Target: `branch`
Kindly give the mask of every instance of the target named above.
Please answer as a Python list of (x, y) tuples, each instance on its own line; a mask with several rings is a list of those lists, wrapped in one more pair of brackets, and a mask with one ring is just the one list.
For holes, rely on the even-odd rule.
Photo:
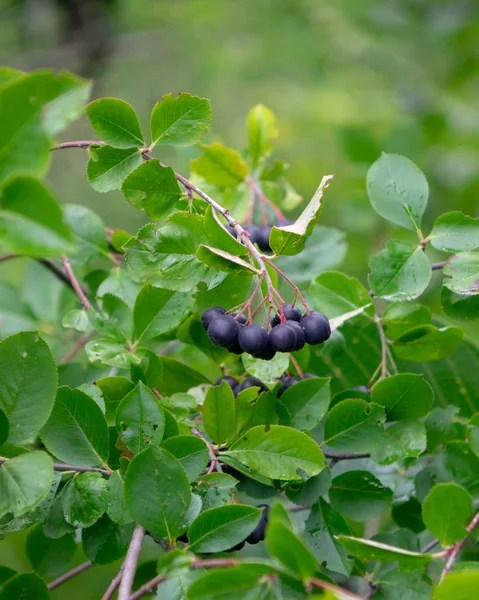
[(455, 544), (448, 550), (446, 554), (447, 558), (446, 563), (441, 573), (439, 581), (441, 582), (447, 574), (451, 569), (463, 547), (470, 535), (479, 524), (479, 511), (466, 528), (467, 534), (463, 539)]
[(324, 452), (324, 456), (327, 458), (332, 459), (336, 461), (358, 459), (370, 458), (371, 455), (368, 453), (341, 453), (339, 454)]
[(83, 334), (72, 347), (67, 352), (60, 361), (59, 364), (65, 364), (71, 361), (75, 356), (87, 343), (93, 336), (95, 332), (89, 332)]
[(210, 466), (208, 470), (207, 474), (210, 474), (215, 468), (219, 473), (224, 472), (219, 462), (211, 445), (205, 438), (198, 429), (193, 427), (191, 430), (194, 435), (199, 438), (203, 440), (206, 444), (208, 448), (210, 459)]
[(102, 600), (111, 600), (111, 599), (119, 586), (122, 578), (123, 572), (123, 566), (122, 566), (119, 572), (111, 582), (105, 593), (102, 597)]
[(50, 591), (54, 589), (75, 576), (83, 572), (92, 566), (92, 561), (87, 561), (81, 564), (60, 576), (56, 579), (49, 583), (48, 583), (47, 587)]
[(387, 377), (387, 353), (388, 343), (384, 331), (380, 318), (376, 315), (374, 320), (378, 330), (380, 338), (381, 346), (381, 374), (380, 379), (383, 379)]
[(311, 586), (319, 589), (332, 591), (336, 597), (354, 600), (363, 600), (362, 597), (350, 591), (330, 583), (324, 580), (316, 578), (310, 578), (309, 582)]
[(66, 274), (67, 275), (73, 289), (77, 295), (81, 302), (84, 310), (88, 310), (91, 306), (91, 305), (86, 296), (78, 281), (75, 276), (71, 267), (68, 257), (65, 255), (61, 258), (64, 265)]
[(118, 596), (118, 600), (129, 600), (134, 577), (136, 572), (137, 564), (145, 534), (145, 530), (141, 525), (136, 524), (130, 543), (126, 557), (123, 566), (123, 571)]
[[(103, 474), (101, 475), (110, 476), (113, 471), (105, 469), (95, 467), (91, 467), (77, 466), (68, 464), (58, 463), (53, 463), (53, 469), (58, 472), (66, 472), (73, 471), (81, 473), (86, 472), (97, 472)], [(4, 457), (0, 457), (0, 466), (6, 462), (11, 459)]]

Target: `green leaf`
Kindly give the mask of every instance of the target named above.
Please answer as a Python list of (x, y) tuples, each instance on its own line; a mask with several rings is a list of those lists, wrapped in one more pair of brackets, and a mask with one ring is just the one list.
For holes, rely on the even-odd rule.
[(318, 566), (315, 556), (302, 540), (296, 534), (292, 529), (286, 512), (281, 504), (277, 503), (271, 507), (267, 529), (265, 543), (270, 555), (281, 563), (296, 577), (304, 581), (313, 576)]
[(9, 431), (9, 424), (8, 419), (4, 411), (0, 409), (0, 446), (4, 444), (8, 437)]
[(116, 524), (123, 525), (133, 521), (125, 505), (124, 498), (124, 481), (120, 471), (114, 471), (110, 476), (108, 480), (107, 486), (109, 497), (109, 504), (106, 512), (109, 518)]
[(219, 271), (223, 271), (230, 274), (250, 277), (253, 275), (259, 275), (260, 272), (251, 264), (245, 261), (239, 257), (219, 249), (201, 244), (196, 253), (197, 258), (203, 263)]
[(369, 276), (369, 283), (375, 295), (390, 301), (397, 301), (412, 300), (420, 296), (428, 286), (432, 274), (431, 265), (422, 248), (405, 242), (397, 241), (389, 241), (385, 250), (371, 259), (370, 264), (371, 272)]
[(200, 373), (180, 362), (168, 357), (157, 356), (151, 352), (145, 352), (144, 360), (147, 364), (145, 365), (144, 372), (145, 376), (144, 381), (147, 386), (151, 389), (161, 390), (162, 395), (166, 396), (170, 396), (175, 393), (188, 391), (189, 389), (205, 383), (212, 383)]
[(306, 431), (310, 431), (317, 426), (326, 413), (328, 409), (331, 398), (329, 378), (309, 378), (300, 381), (286, 390), (278, 401), (286, 409), (289, 420), (289, 425), (296, 429)]
[(33, 178), (19, 176), (9, 180), (0, 190), (0, 239), (2, 247), (10, 252), (34, 257), (57, 256), (74, 251), (74, 247), (68, 227), (64, 223), (62, 212), (57, 200), (46, 186)]
[(397, 562), (398, 566), (401, 571), (412, 571), (418, 569), (424, 569), (434, 556), (433, 554), (415, 552), (398, 547), (386, 544), (372, 540), (340, 535), (338, 539), (348, 553), (358, 558), (364, 562), (369, 562), (375, 560), (385, 563), (392, 562)]
[[(65, 520), (62, 501), (62, 494), (60, 493), (55, 496), (50, 508), (50, 509), (46, 515), (44, 524), (43, 525), (43, 531), (48, 538), (56, 539), (61, 538), (67, 534), (75, 533), (75, 529)], [(56, 494), (57, 488), (54, 489), (54, 494)]]
[[(5, 566), (1, 565), (0, 568), (0, 588), (4, 585), (7, 580), (15, 576), (17, 573), (15, 570)], [(1, 71), (0, 69), (0, 78), (1, 76)]]
[(393, 505), (391, 515), (393, 520), (399, 527), (406, 528), (415, 533), (418, 534), (425, 530), (425, 526), (422, 517), (422, 506), (420, 501), (416, 497), (412, 496), (406, 501)]
[(223, 381), (220, 386), (212, 386), (208, 391), (203, 405), (202, 412), (203, 424), (206, 432), (213, 442), (220, 444), (227, 442), (234, 438), (236, 432), (235, 405), (232, 389), (227, 383)]
[(39, 524), (29, 532), (26, 541), (26, 553), (29, 561), (32, 567), (39, 575), (55, 577), (67, 571), (76, 553), (77, 547), (72, 535), (68, 534), (55, 539), (46, 536), (43, 531), (43, 526)]
[(415, 362), (422, 362), (434, 360), (440, 360), (453, 353), (458, 347), (464, 336), (464, 332), (462, 328), (456, 327), (448, 327), (438, 328), (432, 325), (424, 325), (415, 327), (404, 334), (394, 341), (393, 346), (396, 355), (400, 358)]
[(390, 339), (395, 339), (399, 337), (404, 333), (416, 326), (426, 324), (431, 324), (432, 316), (430, 309), (424, 306), (414, 303), (399, 303), (389, 305), (382, 317), (382, 324), (387, 337)]
[(92, 127), (101, 140), (115, 148), (125, 149), (144, 145), (143, 137), (137, 115), (131, 105), (123, 100), (115, 98), (101, 98), (90, 103), (86, 108), (86, 112)]
[(102, 193), (114, 190), (121, 189), (124, 181), (132, 171), (134, 171), (142, 162), (142, 157), (136, 148), (129, 148), (125, 149), (115, 148), (107, 145), (98, 148), (88, 162), (87, 171), (88, 181), (94, 190)]
[(479, 497), (479, 458), (473, 451), (470, 445), (464, 441), (454, 440), (447, 443), (445, 448), (441, 454), (431, 457), (429, 465), (429, 473), (432, 477), (433, 483), (449, 483), (453, 482), (465, 488), (475, 498)]
[(375, 449), (372, 456), (373, 460), (381, 464), (391, 464), (399, 460), (406, 458), (416, 458), (426, 450), (426, 444), (427, 440), (425, 427), (419, 420), (403, 420), (388, 427), (384, 431), (384, 436), (381, 442)]
[(327, 468), (322, 470), (319, 474), (310, 478), (305, 482), (294, 482), (287, 485), (285, 489), (285, 494), (294, 504), (299, 505), (314, 504), (320, 496), (324, 496), (328, 493), (331, 483), (331, 473), (329, 468)]
[(479, 583), (479, 569), (467, 569), (461, 571), (453, 572), (449, 572), (444, 579), (435, 590), (433, 598), (436, 600), (470, 600), (476, 596)]
[(479, 247), (479, 220), (466, 215), (459, 211), (453, 211), (442, 215), (437, 218), (428, 239), (433, 247), (445, 252), (458, 252), (474, 250)]
[(132, 360), (133, 354), (122, 345), (123, 344), (112, 342), (107, 339), (100, 339), (102, 338), (92, 340), (86, 344), (85, 351), (89, 361), (93, 363), (98, 361), (106, 365), (120, 369), (128, 369)]
[(83, 549), (87, 557), (95, 564), (109, 564), (123, 557), (127, 552), (134, 528), (134, 524), (120, 525), (116, 524), (104, 514), (96, 523), (82, 531), (82, 541)]
[(268, 361), (257, 359), (246, 353), (242, 353), (241, 359), (245, 369), (250, 375), (257, 378), (268, 386), (274, 385), (279, 377), (288, 369), (289, 363), (289, 356), (284, 353), (277, 353), (272, 360)]
[(199, 142), (209, 128), (211, 120), (211, 108), (209, 100), (181, 92), (178, 97), (168, 94), (162, 97), (161, 101), (155, 104), (151, 116), (150, 123), (152, 142), (152, 146), (159, 144), (169, 144), (183, 146), (191, 145)]
[(5, 462), (0, 469), (0, 517), (12, 511), (14, 517), (20, 516), (33, 509), (46, 498), (50, 490), (53, 479), (53, 461), (45, 452), (37, 451), (31, 451), (15, 457)]
[(376, 212), (384, 218), (398, 225), (410, 230), (419, 229), (424, 212), (427, 204), (429, 189), (427, 181), (421, 170), (412, 162), (403, 156), (383, 153), (379, 159), (370, 167), (367, 176), (367, 192), (372, 206)]
[(468, 491), (462, 487), (454, 483), (445, 483), (434, 486), (424, 501), (422, 509), (422, 515), (424, 523), (433, 536), (436, 537), (443, 546), (448, 546), (460, 541), (468, 535), (465, 526), (473, 510), (473, 503), (472, 498)]
[(377, 517), (391, 504), (393, 495), (391, 489), (384, 487), (376, 477), (367, 471), (348, 471), (334, 478), (329, 492), (332, 505), (344, 516), (354, 521), (360, 522), (364, 522), (371, 518)]
[(267, 429), (260, 425), (249, 430), (239, 439), (229, 447), (228, 451), (221, 454), (221, 459), (228, 463), (229, 457), (241, 463), (248, 472), (252, 471), (271, 479), (288, 480), (298, 480), (318, 474), (325, 466), (324, 457), (318, 445), (306, 434), (285, 426), (273, 425)]
[(240, 504), (236, 504), (209, 509), (201, 513), (193, 522), (188, 530), (189, 549), (194, 552), (219, 552), (227, 550), (240, 543), (253, 531), (260, 521), (262, 510), (257, 508)]
[(213, 472), (204, 476), (198, 486), (197, 491), (201, 497), (203, 510), (225, 505), (230, 504), (233, 497), (233, 490), (239, 482), (232, 476), (225, 473), (217, 473)]
[(248, 250), (246, 246), (240, 242), (229, 233), (222, 224), (216, 211), (209, 204), (205, 214), (205, 227), (209, 238), (213, 246), (236, 256), (243, 256), (248, 255)]
[(165, 423), (163, 411), (158, 400), (152, 392), (140, 381), (136, 387), (126, 395), (118, 407), (116, 415), (116, 428), (120, 438), (133, 454), (137, 454), (149, 446), (159, 446), (163, 438)]
[(116, 413), (118, 406), (123, 398), (136, 386), (127, 378), (119, 376), (115, 376), (113, 377), (104, 377), (96, 380), (95, 383), (100, 389), (105, 402), (106, 410), (105, 416), (109, 426), (116, 424)]
[(365, 315), (371, 317), (374, 313), (374, 307), (367, 291), (361, 283), (356, 279), (339, 272), (324, 272), (311, 282), (310, 293), (313, 301), (314, 307), (324, 312), (329, 319), (342, 316), (344, 314), (362, 308), (364, 309), (364, 316), (359, 315), (356, 320), (360, 323), (367, 322)]
[(314, 196), (294, 223), (281, 227), (273, 226), (270, 235), (270, 245), (274, 253), (277, 255), (292, 256), (302, 252), (307, 239), (312, 233), (322, 209), (323, 195), (329, 184), (333, 176), (324, 176)]
[(458, 406), (451, 405), (444, 409), (437, 407), (432, 410), (426, 417), (424, 421), (427, 433), (427, 448), (429, 453), (433, 454), (441, 445), (445, 445), (448, 441), (455, 440), (465, 440), (466, 436), (465, 424), (457, 422), (456, 414), (460, 411)]
[(441, 308), (447, 316), (455, 320), (470, 321), (479, 319), (479, 294), (467, 295), (456, 294), (443, 285), (441, 291)]
[(427, 575), (419, 571), (415, 571), (408, 573), (401, 573), (397, 571), (389, 571), (378, 578), (375, 582), (385, 593), (387, 600), (401, 600), (406, 597), (412, 600), (430, 600), (432, 588), (431, 581)]
[(157, 591), (156, 600), (160, 600), (162, 598), (168, 598), (168, 600), (186, 600), (187, 596), (187, 589), (189, 593), (190, 585), (199, 578), (202, 577), (205, 572), (202, 568), (197, 570), (191, 570), (181, 575), (170, 577), (164, 581), (158, 586)]
[(42, 113), (43, 122), (43, 126), (46, 132), (52, 136), (56, 136), (81, 115), (84, 109), (84, 105), (87, 101), (91, 93), (92, 82), (87, 80), (82, 79), (65, 72), (60, 75), (64, 80), (64, 88), (63, 92), (47, 105)]
[(200, 245), (208, 241), (204, 225), (204, 217), (184, 212), (177, 212), (170, 217), (165, 225), (157, 229), (152, 224), (141, 229), (137, 237), (131, 238), (124, 246), (128, 265), (138, 277), (156, 287), (184, 292), (191, 292), (200, 281), (205, 281), (208, 287), (213, 287), (212, 283), (216, 284), (223, 280), (225, 275), (199, 261), (196, 255), (197, 250)]
[(348, 245), (345, 233), (335, 228), (317, 225), (306, 243), (303, 251), (295, 256), (279, 257), (275, 263), (278, 267), (290, 277), (297, 285), (308, 284), (320, 273), (324, 271), (329, 271), (340, 266), (344, 260), (346, 256)]
[(106, 279), (103, 279), (97, 290), (96, 295), (98, 298), (102, 298), (105, 294), (110, 294), (119, 298), (132, 309), (141, 286), (137, 281), (133, 279), (127, 269), (119, 267), (114, 267), (110, 272)]
[(329, 504), (320, 498), (313, 506), (310, 514), (305, 524), (306, 538), (317, 560), (321, 565), (325, 565), (328, 570), (336, 572), (346, 576), (350, 576), (354, 562), (347, 555), (343, 547), (339, 542), (337, 538), (338, 535), (350, 535), (349, 527), (343, 517)]
[(217, 142), (207, 145), (198, 145), (203, 152), (201, 156), (190, 161), (191, 170), (201, 176), (209, 183), (221, 188), (234, 188), (244, 180), (248, 173), (248, 168), (247, 164), (238, 152)]
[(386, 419), (384, 409), (376, 404), (358, 399), (348, 399), (340, 402), (332, 407), (326, 418), (324, 429), (324, 444), (337, 450), (360, 453), (372, 451), (380, 442), (383, 436), (383, 424)]
[(133, 518), (156, 537), (173, 542), (180, 531), (191, 501), (191, 491), (185, 471), (177, 459), (164, 449), (149, 447), (133, 458), (126, 474), (124, 493), (126, 506)]
[(27, 599), (36, 600), (50, 600), (50, 594), (46, 585), (42, 579), (35, 574), (31, 573), (23, 573), (10, 578), (0, 590), (0, 600), (23, 600)]
[(89, 332), (93, 331), (92, 323), (91, 325), (87, 312), (83, 309), (79, 310), (74, 309), (65, 314), (62, 320), (62, 326), (66, 328), (73, 329), (79, 332)]
[(76, 242), (78, 246), (78, 250), (75, 255), (76, 260), (86, 261), (100, 256), (109, 257), (109, 248), (103, 222), (100, 217), (91, 210), (85, 206), (74, 204), (65, 204), (63, 207), (65, 221), (72, 231)]
[(189, 482), (197, 482), (202, 473), (207, 466), (209, 461), (209, 454), (207, 444), (201, 439), (191, 435), (184, 435), (182, 436), (176, 436), (168, 438), (163, 444), (163, 447), (175, 457), (180, 463), (184, 469)]
[(395, 421), (403, 419), (413, 419), (426, 416), (431, 408), (434, 398), (434, 394), (432, 388), (425, 380), (422, 375), (410, 373), (400, 373), (381, 380), (376, 383), (371, 390), (370, 400), (375, 403), (385, 408), (388, 421)]
[(164, 167), (156, 160), (150, 160), (137, 167), (124, 181), (121, 190), (125, 197), (135, 208), (144, 210), (147, 215), (153, 220), (165, 219), (174, 209), (183, 194), (179, 186), (174, 172), (171, 167)]
[(47, 450), (64, 462), (84, 466), (103, 466), (108, 457), (109, 451), (108, 430), (106, 420), (100, 408), (93, 399), (81, 391), (62, 386), (58, 390), (57, 397), (50, 418), (41, 431), (41, 438)]
[(270, 109), (263, 105), (259, 104), (253, 107), (249, 112), (247, 118), (247, 126), (249, 146), (249, 152), (252, 163), (252, 168), (255, 169), (262, 158), (269, 155), (271, 151), (271, 140), (277, 138), (278, 134), (275, 115)]
[(47, 420), (53, 407), (57, 382), (57, 373), (55, 363), (48, 346), (36, 332), (22, 332), (3, 340), (0, 344), (0, 407), (7, 416), (9, 421), (9, 430), (8, 443), (14, 444), (36, 435)]
[(168, 332), (178, 327), (185, 319), (191, 310), (194, 301), (190, 294), (175, 292), (154, 287), (147, 284), (140, 291), (136, 300), (133, 312), (135, 336), (137, 340), (141, 339), (143, 342)]
[[(267, 588), (266, 584), (259, 581), (265, 574), (273, 573), (277, 570), (272, 567), (270, 570), (261, 564), (242, 564), (237, 566), (226, 569), (220, 569), (212, 570), (192, 582), (188, 589), (186, 598), (189, 600), (257, 600), (261, 598), (266, 598)], [(159, 592), (162, 589), (160, 585)]]
[(467, 296), (479, 294), (479, 252), (463, 252), (451, 258), (444, 268), (443, 272), (446, 277), (444, 280), (444, 284), (448, 289), (457, 294), (461, 294)]
[(237, 436), (257, 425), (265, 425), (267, 426), (278, 423), (277, 407), (277, 403), (276, 395), (271, 391), (264, 393), (257, 387), (252, 387), (242, 391), (235, 397), (236, 423), (236, 436)]
[(84, 528), (89, 527), (95, 523), (106, 511), (108, 504), (108, 498), (107, 481), (103, 479), (100, 473), (90, 472), (85, 472), (77, 475), (69, 481), (64, 488), (62, 496), (64, 515), (67, 522), (76, 528)]

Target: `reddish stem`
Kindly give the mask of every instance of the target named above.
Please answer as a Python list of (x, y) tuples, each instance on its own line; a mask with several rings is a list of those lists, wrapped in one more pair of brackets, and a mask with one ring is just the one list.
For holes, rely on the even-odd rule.
[(252, 221), (255, 202), (255, 194), (254, 183), (252, 179), (248, 178), (247, 180), (249, 189), (249, 201), (246, 215), (245, 216), (245, 222), (251, 226)]
[(304, 379), (304, 374), (297, 361), (293, 356), (291, 352), (290, 355), (290, 359), (298, 374), (301, 379)]
[(297, 297), (299, 298), (305, 309), (308, 316), (310, 314), (310, 310), (304, 297), (299, 289), (289, 277), (280, 269), (272, 262), (266, 259), (265, 258), (265, 262), (277, 272), (293, 289)]
[(253, 182), (254, 187), (256, 192), (258, 196), (261, 201), (269, 206), (274, 211), (276, 216), (278, 220), (286, 220), (285, 215), (281, 211), (263, 192), (261, 188), (257, 182)]
[(68, 278), (71, 283), (72, 287), (80, 300), (85, 311), (92, 307), (86, 296), (78, 281), (75, 276), (70, 264), (69, 258), (65, 255), (61, 258)]

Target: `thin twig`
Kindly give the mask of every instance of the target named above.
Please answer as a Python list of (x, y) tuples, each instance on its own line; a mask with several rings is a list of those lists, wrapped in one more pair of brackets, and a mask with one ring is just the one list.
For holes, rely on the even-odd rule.
[(224, 472), (219, 462), (211, 445), (197, 428), (193, 427), (192, 426), (191, 430), (194, 435), (204, 441), (208, 448), (210, 459), (210, 466), (206, 474), (210, 474), (215, 468), (217, 472)]
[(65, 364), (71, 361), (76, 355), (88, 342), (93, 336), (95, 332), (87, 332), (82, 335), (72, 347), (67, 352), (60, 361), (59, 364)]
[(441, 573), (440, 580), (438, 581), (442, 581), (452, 567), (463, 547), (470, 535), (479, 524), (479, 511), (474, 517), (466, 528), (467, 534), (464, 538), (455, 544), (447, 551), (446, 555), (447, 559), (444, 567)]
[(273, 263), (268, 260), (264, 261), (277, 272), (286, 282), (290, 284), (294, 291), (296, 296), (301, 300), (301, 302), (305, 308), (307, 314), (310, 315), (310, 310), (304, 297), (297, 286), (294, 283), (288, 276)]
[(289, 354), (290, 360), (295, 368), (300, 378), (302, 379), (304, 378), (304, 374), (298, 362), (291, 352)]
[[(58, 472), (68, 472), (72, 471), (81, 473), (88, 472), (97, 472), (103, 474), (101, 475), (110, 476), (114, 471), (95, 467), (89, 467), (81, 466), (59, 463), (53, 463), (53, 469)], [(1, 465), (9, 461), (11, 459), (4, 457), (0, 457), (0, 465)]]
[(102, 600), (111, 600), (111, 599), (118, 588), (120, 584), (122, 577), (123, 570), (123, 566), (122, 566), (119, 572), (111, 582), (105, 593), (102, 597)]
[(67, 275), (75, 292), (80, 300), (85, 311), (92, 307), (86, 296), (78, 281), (75, 276), (70, 264), (69, 258), (65, 255), (61, 258)]
[(363, 600), (362, 597), (350, 591), (330, 583), (324, 580), (316, 578), (310, 578), (309, 582), (311, 586), (320, 589), (332, 591), (336, 595), (342, 598), (347, 598), (353, 600)]
[(324, 456), (329, 459), (336, 460), (336, 461), (347, 460), (359, 459), (370, 458), (370, 453), (341, 453), (339, 454), (324, 452)]
[(257, 182), (253, 180), (253, 186), (261, 201), (269, 206), (275, 213), (277, 219), (282, 220), (286, 220), (285, 216), (277, 206), (265, 195), (260, 186)]
[(60, 576), (56, 579), (49, 583), (47, 586), (49, 590), (53, 590), (65, 582), (69, 580), (75, 576), (83, 572), (92, 566), (92, 561), (87, 561), (81, 564)]
[(0, 256), (0, 262), (2, 262), (21, 257), (21, 255), (13, 254), (10, 254), (6, 255)]
[(104, 141), (86, 140), (82, 141), (76, 141), (66, 142), (60, 143), (50, 148), (50, 151), (55, 151), (61, 149), (78, 148), (83, 149), (87, 149), (92, 146), (95, 145), (103, 146), (106, 145)]
[(311, 505), (300, 505), (296, 506), (291, 506), (286, 508), (287, 511), (290, 512), (300, 512), (304, 511), (309, 510), (312, 508)]
[(380, 318), (376, 315), (374, 320), (378, 330), (380, 338), (381, 344), (381, 374), (380, 379), (383, 379), (387, 377), (387, 345), (388, 343), (384, 331)]
[(141, 525), (136, 524), (130, 543), (126, 557), (123, 566), (123, 572), (119, 588), (118, 600), (129, 600), (134, 578), (136, 571), (139, 556), (145, 535), (145, 530)]
[(429, 542), (429, 543), (425, 545), (421, 551), (423, 553), (427, 553), (431, 550), (438, 544), (439, 544), (439, 540), (435, 539), (434, 539)]

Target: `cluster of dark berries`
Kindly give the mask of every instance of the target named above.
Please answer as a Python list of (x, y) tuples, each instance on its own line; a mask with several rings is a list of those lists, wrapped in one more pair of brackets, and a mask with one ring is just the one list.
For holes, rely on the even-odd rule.
[(284, 306), (283, 313), (286, 320), (282, 324), (279, 315), (275, 315), (270, 321), (271, 327), (270, 332), (258, 325), (246, 325), (246, 318), (242, 315), (227, 315), (225, 309), (221, 307), (213, 307), (206, 310), (201, 317), (203, 325), (213, 343), (236, 354), (244, 352), (251, 354), (253, 357), (265, 360), (271, 360), (277, 352), (291, 352), (299, 350), (304, 347), (305, 343), (312, 345), (320, 344), (329, 339), (331, 332), (329, 321), (325, 315), (318, 311), (311, 311), (309, 315), (302, 315), (301, 311), (295, 306), (289, 304)]
[(235, 398), (242, 390), (252, 387), (259, 387), (261, 391), (268, 391), (268, 388), (262, 381), (255, 377), (249, 377), (244, 379), (241, 383), (232, 376), (222, 376), (215, 382), (214, 386), (220, 385), (224, 381), (230, 386), (232, 390)]
[[(259, 522), (255, 529), (248, 535), (246, 539), (242, 541), (233, 547), (224, 552), (232, 552), (241, 550), (246, 543), (253, 545), (257, 544), (265, 539), (265, 532), (268, 522), (269, 505), (265, 504), (260, 504), (256, 506), (263, 509), (261, 517)], [(185, 533), (177, 539), (183, 542), (188, 543), (187, 533)]]
[[(281, 220), (276, 223), (262, 226), (250, 225), (246, 228), (244, 228), (247, 232), (252, 243), (256, 243), (259, 249), (264, 252), (271, 252), (271, 248), (269, 242), (270, 233), (273, 226), (282, 227), (292, 224), (294, 221), (286, 220)], [(237, 234), (233, 227), (229, 224), (228, 230), (231, 235), (236, 238)]]

